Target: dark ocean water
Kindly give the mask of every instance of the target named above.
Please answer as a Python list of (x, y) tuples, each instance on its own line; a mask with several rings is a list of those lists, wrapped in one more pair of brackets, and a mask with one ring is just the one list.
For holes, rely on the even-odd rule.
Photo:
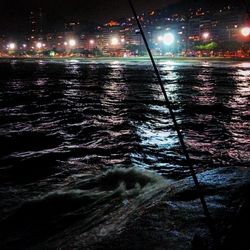
[[(111, 212), (119, 209), (129, 197), (135, 197), (154, 187), (164, 179), (172, 182), (189, 176), (168, 111), (165, 106), (161, 92), (149, 63), (145, 62), (97, 62), (84, 63), (72, 60), (62, 62), (44, 61), (12, 61), (0, 61), (0, 218), (4, 218), (0, 225), (0, 232), (4, 237), (3, 249), (25, 249), (36, 246), (41, 250), (43, 242), (54, 237), (54, 242), (59, 242), (63, 231), (68, 235), (79, 232), (79, 221), (81, 221), (81, 233), (96, 229), (105, 220), (110, 222), (115, 216)], [(248, 166), (250, 148), (249, 127), (250, 113), (249, 109), (250, 89), (250, 62), (169, 62), (159, 62), (160, 71), (183, 133), (197, 172), (223, 167), (233, 166), (239, 168)], [(133, 212), (132, 207), (123, 214)], [(146, 173), (140, 170), (148, 170), (152, 173)]]

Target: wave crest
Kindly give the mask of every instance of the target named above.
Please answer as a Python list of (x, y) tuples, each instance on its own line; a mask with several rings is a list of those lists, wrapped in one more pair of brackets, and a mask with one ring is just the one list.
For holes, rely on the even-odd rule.
[[(165, 183), (163, 178), (152, 173), (132, 168), (127, 169), (121, 168), (115, 168), (97, 176), (85, 177), (84, 181), (80, 176), (78, 181), (74, 181), (63, 189), (55, 191), (43, 196), (27, 201), (14, 211), (14, 213), (0, 222), (0, 240), (4, 247), (10, 247), (14, 248), (22, 245), (28, 248), (61, 234), (65, 230), (70, 230), (69, 228), (76, 228), (79, 223), (81, 233), (87, 232), (101, 223), (103, 223), (104, 218), (108, 219), (113, 216), (113, 224), (114, 222), (114, 213), (117, 213), (121, 208), (125, 207), (124, 213), (130, 214), (133, 209), (151, 198), (154, 193)], [(121, 219), (119, 215), (116, 220), (119, 225)]]

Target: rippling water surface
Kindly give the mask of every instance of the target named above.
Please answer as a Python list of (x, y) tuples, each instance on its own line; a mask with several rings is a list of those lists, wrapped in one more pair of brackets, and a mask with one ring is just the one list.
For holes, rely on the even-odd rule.
[[(108, 170), (113, 170), (117, 167), (141, 169), (146, 169), (172, 180), (180, 179), (189, 176), (170, 117), (157, 82), (153, 74), (151, 65), (146, 62), (94, 62), (84, 63), (72, 60), (60, 62), (46, 61), (13, 61), (0, 61), (0, 177), (1, 215), (6, 217), (15, 207), (28, 200), (63, 188), (87, 180), (88, 190), (97, 188), (92, 176), (101, 176)], [(197, 172), (220, 167), (233, 166), (240, 167), (248, 165), (249, 155), (249, 130), (250, 62), (186, 62), (160, 61), (159, 68), (185, 138), (191, 156), (194, 160)], [(130, 173), (125, 172), (126, 178), (130, 179)], [(81, 194), (85, 201), (87, 194)], [(112, 176), (119, 179), (120, 174)], [(145, 181), (140, 181), (142, 186)]]

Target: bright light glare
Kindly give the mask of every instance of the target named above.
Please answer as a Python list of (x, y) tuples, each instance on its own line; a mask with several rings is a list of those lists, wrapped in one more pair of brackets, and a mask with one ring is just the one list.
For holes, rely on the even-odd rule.
[(210, 35), (208, 32), (204, 32), (206, 33), (202, 33), (204, 34), (202, 35), (204, 39), (208, 39)]
[(76, 40), (72, 39), (70, 41), (69, 39), (69, 44), (72, 48), (73, 47), (76, 45)]
[(95, 42), (94, 40), (90, 40), (89, 42), (92, 46)]
[(68, 42), (64, 42), (64, 45), (67, 46), (68, 44)]
[(158, 41), (163, 41), (163, 37), (162, 36), (158, 36)]
[(23, 44), (23, 48), (26, 48), (28, 46), (25, 44)]
[(119, 44), (119, 39), (117, 37), (113, 37), (111, 40), (111, 45), (115, 46)]
[(241, 29), (241, 32), (244, 37), (246, 37), (250, 35), (250, 27), (245, 27)]
[(171, 33), (166, 33), (163, 38), (163, 42), (167, 45), (169, 46), (173, 44), (175, 40), (175, 36)]
[(42, 48), (42, 43), (40, 42), (39, 41), (36, 45), (37, 48), (40, 49)]
[(11, 43), (7, 46), (12, 50), (14, 50), (16, 47), (15, 43)]

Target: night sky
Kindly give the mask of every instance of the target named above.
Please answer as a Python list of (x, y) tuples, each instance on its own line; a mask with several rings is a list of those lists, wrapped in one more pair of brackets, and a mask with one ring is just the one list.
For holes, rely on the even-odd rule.
[[(11, 0), (7, 1), (1, 1), (0, 18), (0, 33), (21, 33), (27, 31), (29, 11), (37, 9), (41, 7), (46, 15), (47, 23), (48, 25), (52, 24), (56, 27), (66, 19), (72, 17), (76, 17), (83, 22), (102, 22), (111, 18), (123, 17), (131, 15), (130, 8), (129, 10), (127, 0), (61, 0)], [(163, 7), (170, 3), (175, 2), (179, 0), (133, 0), (138, 11), (146, 11), (152, 9)]]

